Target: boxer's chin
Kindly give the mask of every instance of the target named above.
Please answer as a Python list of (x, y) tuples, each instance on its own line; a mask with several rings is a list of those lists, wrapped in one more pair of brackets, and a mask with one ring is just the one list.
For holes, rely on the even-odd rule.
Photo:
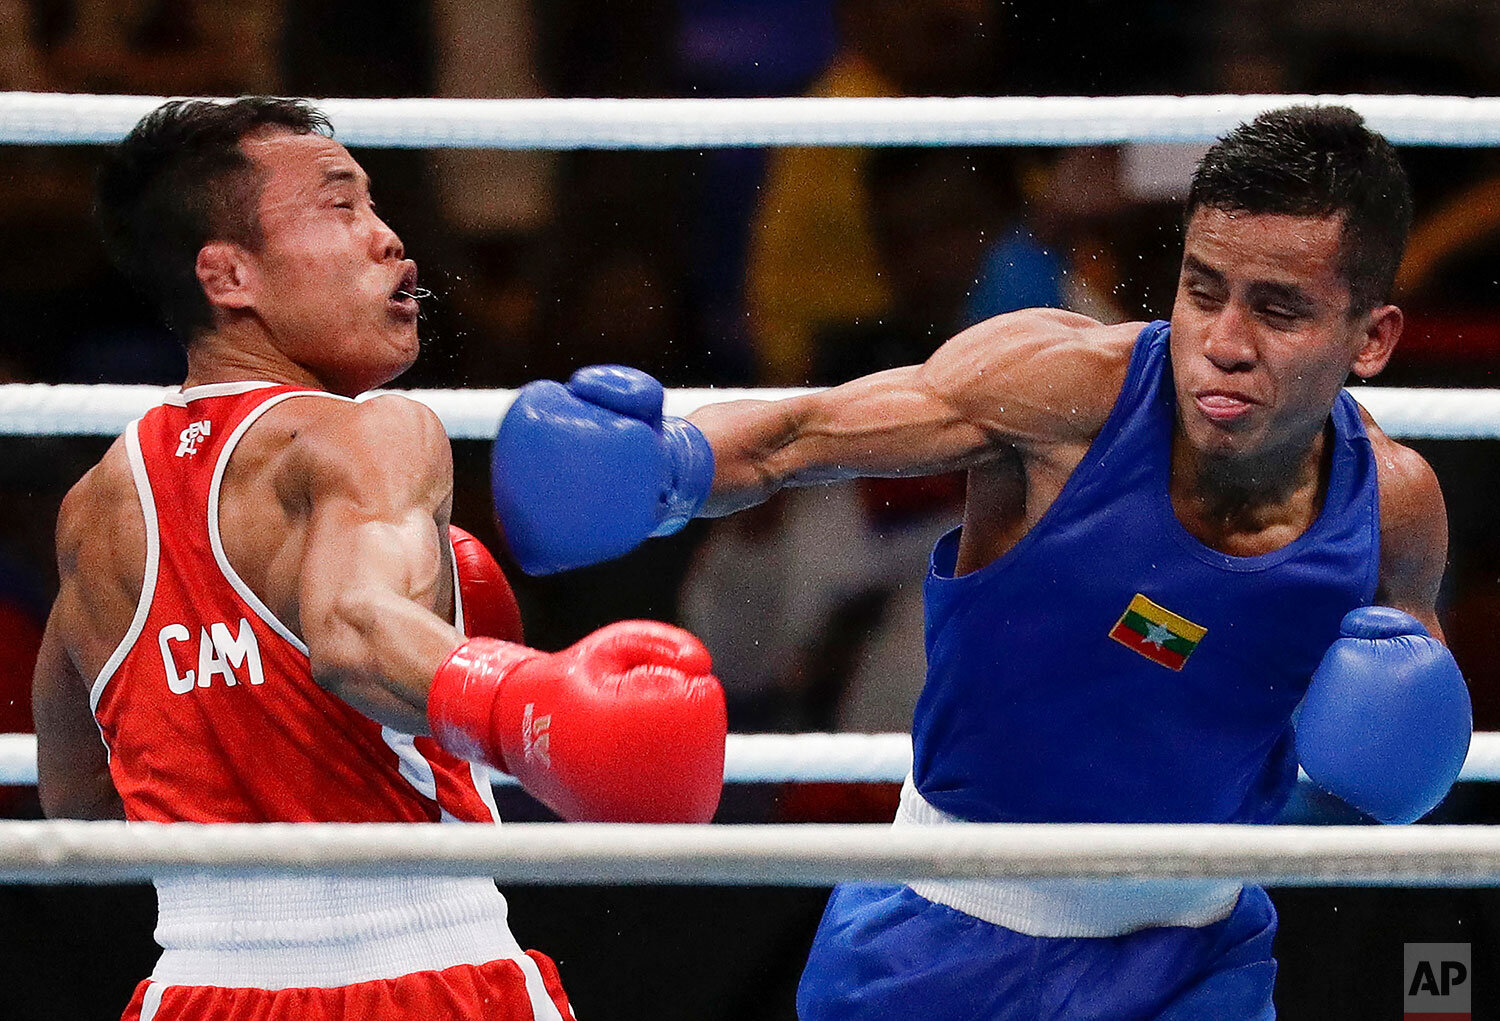
[(420, 347), (418, 324), (419, 318), (419, 309), (416, 302), (412, 301), (408, 304), (389, 303), (388, 328), (394, 336), (400, 338), (401, 349), (408, 352), (411, 358), (415, 359)]
[(388, 382), (411, 368), (420, 354), (420, 340), (414, 320), (407, 329), (400, 330), (396, 336), (396, 343), (392, 351), (392, 357), (382, 382)]
[(369, 346), (355, 353), (345, 365), (345, 371), (338, 373), (342, 383), (337, 389), (349, 396), (385, 386), (410, 369), (417, 359), (420, 348), (415, 328), (408, 331), (390, 329), (380, 339), (370, 338), (366, 342)]

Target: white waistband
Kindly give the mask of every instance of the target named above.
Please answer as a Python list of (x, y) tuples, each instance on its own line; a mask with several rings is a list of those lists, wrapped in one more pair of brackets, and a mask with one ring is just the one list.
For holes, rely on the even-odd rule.
[[(1028, 935), (1046, 937), (1113, 937), (1152, 927), (1171, 926), (1203, 927), (1230, 915), (1242, 890), (1241, 884), (1212, 881), (1050, 880), (1042, 881), (922, 880), (909, 885), (918, 895), (980, 919)], [(894, 825), (940, 825), (966, 822), (925, 802), (909, 775), (904, 784)]]
[(524, 956), (508, 927), (506, 901), (488, 878), (423, 877), (368, 879), (343, 877), (235, 878), (198, 874), (157, 880), (159, 911), (156, 940), (164, 948), (151, 979), (162, 984), (261, 988), (330, 987)]

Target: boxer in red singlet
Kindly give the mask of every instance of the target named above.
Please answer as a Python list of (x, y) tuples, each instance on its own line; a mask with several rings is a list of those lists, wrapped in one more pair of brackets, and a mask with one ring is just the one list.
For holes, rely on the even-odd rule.
[[(682, 631), (652, 622), (621, 622), (551, 656), (520, 645), (519, 613), (497, 566), (479, 542), (451, 527), (452, 459), (444, 429), (428, 409), (398, 396), (356, 399), (407, 369), (418, 354), (416, 268), (371, 203), (366, 176), (316, 111), (299, 102), (254, 98), (227, 104), (169, 103), (143, 120), (113, 154), (101, 179), (99, 208), (113, 257), (160, 307), (188, 348), (184, 387), (135, 422), (66, 498), (58, 521), (59, 590), (34, 678), (40, 796), (49, 816), (175, 822), (489, 822), (496, 819), (484, 764), (507, 770), (566, 819), (707, 821), (718, 802), (725, 730), (723, 698), (701, 644)], [(126, 1019), (472, 1018), (559, 1021), (573, 1016), (554, 967), (543, 954), (522, 950), (508, 929), (505, 901), (489, 879), (226, 878), (207, 874), (158, 880), (160, 962), (126, 1009)]]

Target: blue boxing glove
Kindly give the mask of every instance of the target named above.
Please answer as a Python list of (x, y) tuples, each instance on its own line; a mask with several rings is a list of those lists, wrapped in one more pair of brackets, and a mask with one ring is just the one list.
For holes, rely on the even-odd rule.
[(1472, 713), (1468, 689), (1452, 654), (1411, 615), (1389, 607), (1370, 606), (1351, 610), (1340, 623), (1342, 636), (1329, 648), (1311, 680), (1296, 726), (1296, 746), (1303, 769), (1319, 786), (1382, 822), (1412, 822), (1437, 806), (1457, 778), (1466, 756), (1472, 732)]
[(537, 381), (523, 387), (502, 421), (492, 451), (492, 488), (497, 516), (516, 560), (528, 574), (547, 574), (601, 562), (627, 553), (650, 536), (670, 535), (684, 527), (706, 500), (714, 477), (714, 455), (702, 432), (682, 418), (663, 417), (664, 388), (652, 376), (629, 367), (604, 365), (580, 369), (565, 386), (553, 381)]

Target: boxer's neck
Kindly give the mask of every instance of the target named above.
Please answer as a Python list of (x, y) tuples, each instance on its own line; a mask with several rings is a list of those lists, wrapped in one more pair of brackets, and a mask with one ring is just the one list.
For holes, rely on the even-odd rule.
[(324, 366), (310, 366), (290, 356), (264, 332), (247, 325), (240, 327), (228, 327), (206, 332), (195, 337), (187, 350), (188, 371), (183, 383), (184, 388), (205, 384), (254, 380), (325, 390), (347, 396), (353, 396), (389, 380), (363, 378), (356, 367), (339, 367), (335, 373)]
[(1330, 425), (1309, 439), (1253, 459), (1222, 460), (1204, 458), (1180, 437), (1174, 437), (1170, 489), (1174, 511), (1186, 529), (1209, 545), (1227, 552), (1240, 541), (1267, 532), (1295, 538), (1311, 525), (1321, 510), (1331, 469)]

